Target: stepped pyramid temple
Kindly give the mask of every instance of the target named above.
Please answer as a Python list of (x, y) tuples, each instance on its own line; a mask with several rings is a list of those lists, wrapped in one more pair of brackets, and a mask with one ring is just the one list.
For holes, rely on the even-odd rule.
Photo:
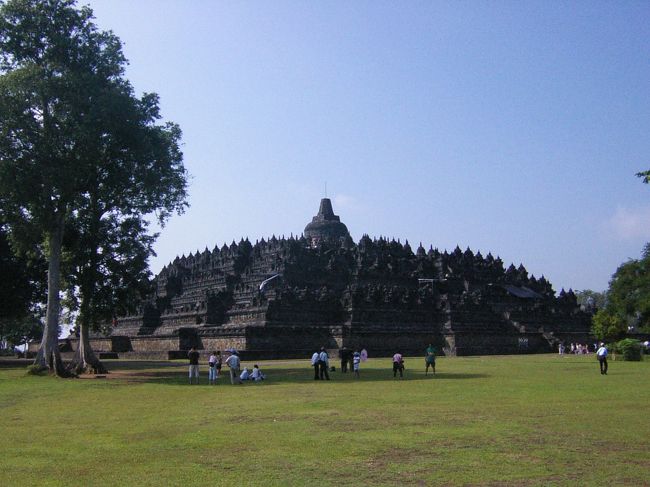
[(183, 358), (192, 345), (203, 351), (237, 349), (245, 358), (308, 357), (323, 345), (332, 351), (342, 348), (366, 348), (371, 355), (422, 354), (429, 342), (448, 355), (543, 352), (552, 350), (559, 341), (585, 343), (589, 337), (590, 315), (579, 308), (573, 291), (555, 293), (547, 279), (531, 277), (522, 265), (505, 267), (500, 258), (457, 248), (450, 253), (420, 246), (413, 251), (410, 243), (364, 236), (355, 244), (346, 227), (334, 213), (330, 199), (322, 199), (319, 210), (300, 237), (262, 239), (253, 244), (247, 239), (174, 259), (155, 277), (153, 291), (135, 315), (119, 317), (109, 336), (95, 336), (91, 343), (96, 350), (124, 357)]

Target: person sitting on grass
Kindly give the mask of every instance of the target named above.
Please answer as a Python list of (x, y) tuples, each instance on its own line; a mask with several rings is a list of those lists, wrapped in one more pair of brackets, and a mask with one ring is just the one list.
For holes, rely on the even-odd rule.
[(254, 381), (257, 382), (264, 380), (266, 378), (264, 374), (262, 373), (257, 364), (255, 364), (252, 372), (250, 375), (249, 379)]
[(247, 368), (245, 366), (244, 368), (240, 375), (240, 381), (244, 381), (249, 380), (250, 374)]

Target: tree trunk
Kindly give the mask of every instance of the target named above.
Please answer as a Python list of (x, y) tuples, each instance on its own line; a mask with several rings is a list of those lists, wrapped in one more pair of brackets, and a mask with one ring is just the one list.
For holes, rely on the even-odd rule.
[(89, 335), (89, 327), (85, 320), (82, 320), (79, 326), (80, 330), (79, 345), (70, 368), (74, 373), (79, 374), (85, 373), (92, 374), (105, 374), (109, 372), (95, 354), (91, 347)]
[(48, 293), (45, 326), (41, 343), (34, 364), (43, 368), (47, 368), (51, 374), (62, 377), (70, 376), (63, 366), (58, 345), (60, 299), (59, 295), (60, 287), (60, 276), (61, 254), (63, 234), (63, 215), (59, 213), (56, 217), (55, 226), (48, 236), (49, 255), (48, 268)]

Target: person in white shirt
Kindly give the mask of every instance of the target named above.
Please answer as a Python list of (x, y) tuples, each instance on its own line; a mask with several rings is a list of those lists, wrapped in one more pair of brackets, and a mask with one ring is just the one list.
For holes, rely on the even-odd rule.
[(328, 371), (329, 365), (329, 357), (327, 352), (323, 346), (319, 355), (319, 364), (320, 380), (330, 380)]
[(320, 354), (317, 350), (312, 356), (311, 360), (311, 364), (314, 369), (314, 380), (319, 380), (319, 358)]
[(249, 372), (247, 368), (245, 366), (239, 377), (241, 381), (244, 381), (249, 380)]
[(359, 372), (360, 365), (361, 359), (361, 354), (357, 351), (356, 350), (353, 354), (353, 370), (355, 379), (360, 377)]
[(249, 379), (257, 382), (265, 379), (265, 375), (262, 373), (257, 364), (255, 364), (252, 372), (249, 378)]
[(236, 383), (242, 384), (241, 380), (239, 376), (240, 360), (237, 352), (233, 352), (226, 360), (225, 362), (230, 369), (231, 385)]
[(212, 352), (208, 360), (209, 370), (208, 368), (209, 374), (209, 384), (213, 384), (212, 385), (216, 384), (217, 374), (217, 370), (216, 365), (217, 361), (216, 352)]
[(600, 367), (600, 371), (602, 375), (607, 375), (608, 366), (607, 361), (608, 351), (604, 343), (601, 342), (596, 354)]

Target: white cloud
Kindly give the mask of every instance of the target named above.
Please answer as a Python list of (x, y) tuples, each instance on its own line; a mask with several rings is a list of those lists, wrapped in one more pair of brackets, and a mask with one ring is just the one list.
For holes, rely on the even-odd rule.
[(618, 240), (627, 241), (641, 239), (645, 240), (650, 239), (650, 207), (630, 208), (619, 207), (614, 214), (606, 222), (606, 230), (610, 236)]
[(339, 210), (343, 210), (343, 212), (347, 212), (360, 211), (363, 209), (363, 206), (355, 197), (343, 194), (338, 194), (333, 197), (333, 205), (335, 214), (340, 214)]

